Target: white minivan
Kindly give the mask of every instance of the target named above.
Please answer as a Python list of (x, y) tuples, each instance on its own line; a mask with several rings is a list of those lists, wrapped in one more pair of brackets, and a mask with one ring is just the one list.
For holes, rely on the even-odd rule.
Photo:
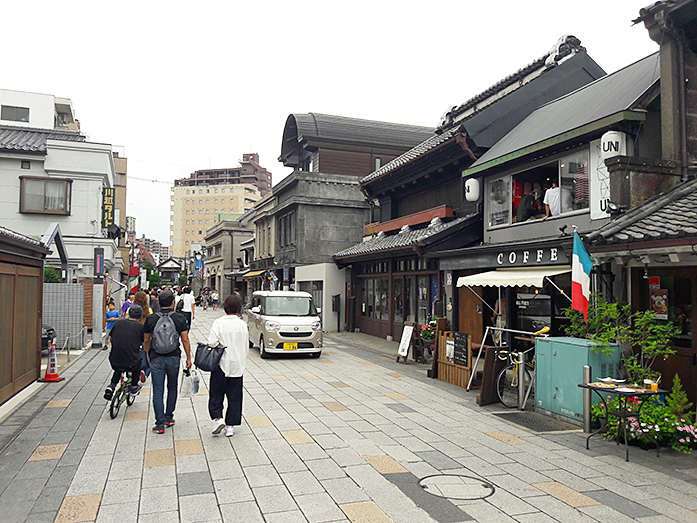
[(247, 322), (249, 329), (250, 343), (259, 347), (261, 357), (265, 358), (274, 353), (308, 353), (315, 357), (320, 357), (323, 341), (322, 324), (319, 316), (320, 310), (315, 308), (311, 294), (306, 292), (284, 291), (255, 291), (253, 295), (247, 314)]

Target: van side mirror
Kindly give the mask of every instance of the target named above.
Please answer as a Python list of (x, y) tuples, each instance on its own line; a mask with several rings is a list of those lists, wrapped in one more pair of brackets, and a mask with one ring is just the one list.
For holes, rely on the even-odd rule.
[(316, 310), (318, 315), (321, 314), (322, 310), (321, 308), (316, 308)]
[(260, 306), (256, 306), (251, 308), (251, 312), (258, 314), (260, 313), (261, 309), (261, 307)]

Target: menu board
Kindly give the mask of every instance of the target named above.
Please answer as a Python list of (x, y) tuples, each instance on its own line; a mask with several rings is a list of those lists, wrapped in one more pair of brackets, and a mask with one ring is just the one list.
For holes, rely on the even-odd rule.
[(398, 355), (401, 357), (407, 357), (411, 340), (413, 334), (414, 326), (413, 324), (409, 325), (405, 324), (404, 326), (402, 335), (400, 340), (400, 344), (398, 350)]
[(464, 333), (454, 332), (454, 339), (453, 363), (464, 366), (468, 366), (468, 334)]

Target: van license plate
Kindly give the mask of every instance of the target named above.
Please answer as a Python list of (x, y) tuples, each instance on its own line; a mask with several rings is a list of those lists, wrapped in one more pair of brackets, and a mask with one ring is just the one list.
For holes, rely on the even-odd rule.
[(283, 350), (297, 350), (298, 346), (297, 343), (284, 343), (283, 346)]

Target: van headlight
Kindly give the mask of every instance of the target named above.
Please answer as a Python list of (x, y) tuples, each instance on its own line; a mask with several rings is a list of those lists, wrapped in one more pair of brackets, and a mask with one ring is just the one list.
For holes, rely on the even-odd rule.
[(280, 324), (279, 322), (271, 321), (266, 321), (265, 325), (265, 329), (270, 332), (275, 332), (280, 330)]
[(321, 331), (321, 323), (320, 321), (316, 321), (311, 324), (312, 331)]

